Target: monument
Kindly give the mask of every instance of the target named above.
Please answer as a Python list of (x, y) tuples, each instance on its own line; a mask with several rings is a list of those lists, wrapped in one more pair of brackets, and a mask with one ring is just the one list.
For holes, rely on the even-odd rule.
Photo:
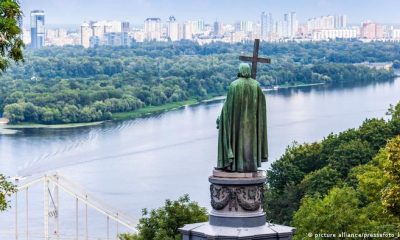
[(239, 68), (238, 79), (231, 83), (225, 102), (220, 115), (217, 120), (217, 127), (219, 132), (217, 165), (209, 179), (210, 185), (211, 211), (209, 215), (209, 222), (202, 223), (188, 224), (180, 229), (184, 240), (223, 239), (291, 239), (294, 233), (294, 228), (268, 223), (263, 208), (264, 186), (266, 179), (263, 171), (258, 170), (262, 162), (267, 161), (268, 155), (266, 109), (266, 99), (256, 79), (257, 62), (270, 63), (270, 59), (258, 57), (259, 39), (255, 39), (253, 57), (239, 56), (240, 61), (252, 61), (252, 68), (246, 63), (240, 63)]

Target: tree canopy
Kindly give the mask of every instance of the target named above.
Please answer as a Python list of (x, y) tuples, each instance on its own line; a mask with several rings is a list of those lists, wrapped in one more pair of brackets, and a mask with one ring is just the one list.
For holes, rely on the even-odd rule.
[(176, 201), (166, 200), (163, 207), (149, 211), (146, 209), (143, 210), (143, 216), (139, 221), (137, 228), (138, 230), (138, 234), (130, 235), (132, 234), (122, 234), (120, 237), (121, 240), (181, 240), (181, 235), (178, 230), (178, 229), (186, 224), (208, 221), (208, 215), (206, 209), (198, 206), (196, 202), (191, 201), (188, 195), (181, 197)]
[[(0, 0), (0, 71), (4, 71), (10, 66), (10, 61), (22, 61), (23, 59), (22, 49), (24, 45), (21, 38), (21, 30), (18, 24), (22, 17), (22, 13), (18, 1), (14, 0)], [(15, 191), (15, 187), (11, 183), (7, 181), (4, 175), (0, 174), (0, 211), (3, 211), (7, 209), (9, 205), (6, 198)], [(4, 97), (1, 93), (0, 97)]]
[(15, 61), (17, 62), (23, 60), (23, 54), (22, 49), (24, 45), (21, 38), (22, 34), (22, 31), (19, 26), (19, 23), (22, 19), (22, 13), (20, 9), (20, 6), (17, 0), (0, 0), (0, 59), (0, 70), (5, 71), (8, 67), (11, 61)]
[[(336, 134), (331, 134), (321, 141), (310, 144), (300, 144), (296, 143), (288, 147), (285, 153), (275, 162), (267, 172), (267, 190), (265, 196), (265, 209), (268, 217), (274, 222), (286, 224), (296, 227), (296, 239), (306, 239), (309, 233), (313, 233), (312, 238), (318, 238), (318, 234), (329, 233), (338, 235), (343, 232), (352, 233), (395, 233), (400, 227), (400, 176), (399, 172), (400, 152), (400, 113), (400, 103), (390, 108), (388, 112), (391, 118), (387, 120), (381, 119), (367, 119), (358, 129), (352, 129)], [(389, 235), (383, 238), (391, 238)]]
[[(12, 65), (9, 71), (0, 78), (0, 112), (13, 123), (24, 122), (33, 122), (49, 124), (61, 123), (87, 122), (111, 119), (115, 113), (136, 111), (147, 106), (156, 106), (190, 100), (199, 100), (225, 94), (228, 86), (236, 78), (239, 52), (251, 52), (252, 48), (251, 44), (233, 44), (214, 43), (201, 46), (195, 43), (183, 41), (174, 43), (136, 43), (130, 47), (103, 47), (85, 49), (79, 46), (47, 47), (37, 50), (28, 50), (24, 52), (26, 61), (21, 65)], [(354, 64), (352, 63), (365, 60), (382, 61), (397, 57), (398, 46), (393, 44), (384, 45), (372, 43), (364, 45), (357, 42), (344, 42), (342, 43), (264, 43), (260, 45), (262, 54), (271, 56), (272, 64), (259, 66), (258, 80), (264, 88), (279, 85), (289, 86), (299, 84), (322, 83), (334, 84), (353, 83), (364, 83), (388, 80), (393, 78), (393, 72)], [(344, 50), (351, 51), (359, 49), (367, 49), (359, 53), (342, 55), (341, 58), (332, 56)], [(378, 54), (377, 48), (383, 48), (387, 55)]]

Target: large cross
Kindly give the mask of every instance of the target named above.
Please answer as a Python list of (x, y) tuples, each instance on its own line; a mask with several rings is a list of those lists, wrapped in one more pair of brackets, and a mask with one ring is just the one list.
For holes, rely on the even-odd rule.
[(259, 39), (255, 39), (254, 44), (253, 55), (252, 57), (246, 56), (239, 56), (239, 60), (244, 61), (251, 62), (252, 64), (252, 68), (251, 77), (254, 79), (256, 79), (257, 68), (257, 64), (258, 62), (262, 63), (266, 63), (270, 64), (271, 63), (271, 59), (267, 58), (262, 58), (258, 57), (259, 47), (260, 40)]

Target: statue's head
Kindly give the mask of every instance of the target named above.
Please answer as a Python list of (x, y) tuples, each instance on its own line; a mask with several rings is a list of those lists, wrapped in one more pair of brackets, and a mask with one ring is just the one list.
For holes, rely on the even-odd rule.
[(239, 70), (238, 77), (249, 78), (251, 77), (251, 70), (249, 64), (245, 63), (241, 63), (239, 66)]

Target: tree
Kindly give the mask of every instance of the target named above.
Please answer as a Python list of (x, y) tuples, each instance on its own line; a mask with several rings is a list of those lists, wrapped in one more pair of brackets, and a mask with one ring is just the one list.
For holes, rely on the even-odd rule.
[(310, 173), (306, 175), (300, 184), (300, 187), (306, 195), (313, 195), (315, 194), (326, 195), (331, 188), (335, 186), (339, 183), (341, 178), (340, 173), (328, 166), (325, 166), (325, 167)]
[(133, 235), (129, 234), (123, 234), (118, 237), (122, 240), (180, 240), (181, 236), (178, 230), (181, 227), (186, 224), (200, 222), (204, 222), (208, 220), (207, 210), (205, 208), (201, 207), (195, 202), (191, 201), (188, 195), (184, 195), (186, 196), (180, 197), (177, 201), (165, 200), (165, 206), (148, 212), (146, 208), (143, 211), (143, 218), (139, 219), (138, 230), (138, 234)]
[(329, 159), (330, 164), (331, 164), (333, 169), (337, 170), (344, 177), (346, 177), (348, 173), (352, 168), (361, 164), (365, 164), (371, 160), (373, 156), (372, 150), (368, 142), (357, 139), (356, 140), (352, 140), (341, 144), (335, 149)]
[(16, 191), (15, 186), (9, 182), (7, 180), (5, 176), (1, 174), (0, 175), (0, 212), (6, 210), (9, 206), (9, 202), (8, 204), (7, 197), (8, 197), (13, 193)]
[(383, 196), (383, 204), (388, 210), (392, 214), (400, 218), (400, 136), (393, 139), (388, 143), (386, 147), (387, 155), (387, 160), (384, 166), (384, 174), (390, 181), (387, 187), (384, 191)]
[(24, 45), (21, 36), (21, 30), (18, 24), (22, 17), (22, 13), (20, 9), (20, 6), (17, 0), (0, 0), (0, 58), (0, 70), (5, 71), (9, 65), (11, 60), (13, 60), (17, 62), (23, 60), (23, 56), (22, 49)]
[[(9, 65), (11, 59), (17, 62), (23, 60), (22, 49), (24, 45), (21, 36), (21, 30), (18, 25), (18, 21), (22, 18), (22, 14), (19, 3), (15, 0), (0, 0), (0, 70), (5, 71)], [(8, 203), (6, 197), (15, 191), (15, 186), (8, 182), (4, 176), (0, 174), (0, 211), (4, 211), (8, 207)], [(17, 121), (25, 120), (24, 119), (23, 107), (19, 106), (11, 107), (10, 112), (4, 115), (11, 114)]]
[(356, 191), (352, 188), (346, 187), (344, 188), (333, 188), (328, 195), (322, 198), (317, 196), (306, 196), (302, 201), (301, 206), (294, 216), (293, 223), (296, 228), (296, 232), (295, 239), (303, 239), (308, 236), (308, 233), (316, 234), (323, 233), (338, 234), (342, 232), (346, 232), (353, 233), (358, 232), (360, 226), (366, 223), (360, 219), (360, 210), (357, 208), (360, 203)]
[(24, 120), (25, 119), (24, 114), (24, 107), (23, 103), (15, 103), (7, 105), (6, 105), (4, 109), (4, 116), (10, 120), (10, 122), (19, 122)]

